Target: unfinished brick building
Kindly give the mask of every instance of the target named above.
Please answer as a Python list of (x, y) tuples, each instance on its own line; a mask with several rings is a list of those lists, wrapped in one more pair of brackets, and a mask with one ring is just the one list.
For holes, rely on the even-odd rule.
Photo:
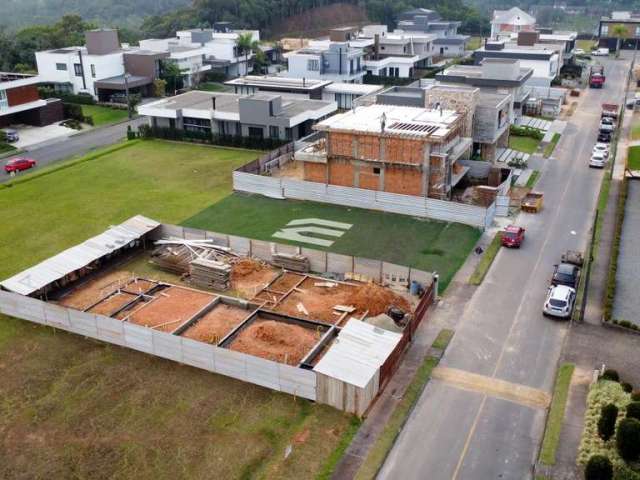
[(303, 163), (304, 180), (351, 187), (440, 199), (450, 199), (453, 186), (464, 176), (468, 168), (456, 164), (456, 160), (468, 153), (472, 144), (471, 139), (463, 136), (464, 118), (453, 110), (447, 110), (376, 104), (357, 108), (348, 112), (331, 117), (315, 125), (313, 129), (325, 133), (319, 141), (296, 153), (295, 159)]

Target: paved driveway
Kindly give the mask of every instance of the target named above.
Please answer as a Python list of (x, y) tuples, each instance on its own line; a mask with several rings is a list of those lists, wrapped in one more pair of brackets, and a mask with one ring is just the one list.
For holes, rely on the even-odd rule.
[[(552, 160), (546, 160), (537, 189), (545, 193), (545, 209), (538, 215), (521, 215), (518, 222), (527, 228), (527, 238), (521, 250), (501, 250), (483, 283), (467, 303), (456, 327), (456, 334), (441, 363), (445, 367), (459, 369), (485, 376), (485, 383), (497, 379), (537, 389), (548, 395), (552, 389), (556, 366), (567, 330), (567, 324), (542, 317), (541, 309), (553, 267), (565, 249), (584, 249), (597, 199), (602, 173), (587, 167), (599, 120), (601, 102), (621, 100), (629, 65), (626, 61), (604, 60), (607, 64), (607, 86), (601, 90), (586, 90), (580, 107), (570, 119)], [(463, 388), (443, 380), (433, 380), (427, 386), (378, 477), (385, 479), (522, 479), (530, 477), (544, 428), (545, 408), (532, 407), (523, 402), (498, 398), (480, 384)]]

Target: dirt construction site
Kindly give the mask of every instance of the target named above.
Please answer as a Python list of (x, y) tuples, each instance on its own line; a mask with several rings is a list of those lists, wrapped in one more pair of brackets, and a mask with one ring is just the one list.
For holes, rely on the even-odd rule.
[(144, 217), (135, 217), (0, 283), (0, 312), (116, 344), (334, 406), (339, 409), (362, 415), (394, 372), (406, 346), (436, 294), (431, 274), (399, 265), (236, 237), (211, 239), (191, 229), (198, 239), (170, 235), (182, 227), (165, 226)]

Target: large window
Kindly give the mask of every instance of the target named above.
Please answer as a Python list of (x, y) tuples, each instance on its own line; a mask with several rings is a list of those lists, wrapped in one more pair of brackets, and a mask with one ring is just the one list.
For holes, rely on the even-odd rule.
[(56, 63), (56, 70), (61, 71), (66, 71), (67, 69), (67, 65), (64, 63)]
[(202, 119), (186, 117), (183, 117), (183, 126), (184, 130), (189, 131), (203, 133), (209, 133), (211, 130), (211, 121), (208, 119)]
[(5, 90), (0, 90), (0, 111), (5, 110), (9, 108), (7, 96)]
[(310, 71), (319, 71), (320, 69), (320, 63), (318, 59), (309, 59), (307, 65), (307, 70)]
[(90, 65), (92, 79), (96, 77), (96, 72), (95, 65), (93, 64)]
[(601, 26), (601, 35), (608, 35), (609, 26), (606, 24), (605, 24)]
[(249, 137), (254, 138), (263, 138), (264, 134), (263, 129), (262, 127), (249, 127), (248, 129)]
[(83, 74), (82, 69), (82, 65), (78, 63), (75, 63), (74, 66), (74, 72), (76, 76), (82, 76)]
[(270, 126), (269, 129), (269, 134), (270, 138), (277, 139), (279, 138), (279, 127), (277, 126)]

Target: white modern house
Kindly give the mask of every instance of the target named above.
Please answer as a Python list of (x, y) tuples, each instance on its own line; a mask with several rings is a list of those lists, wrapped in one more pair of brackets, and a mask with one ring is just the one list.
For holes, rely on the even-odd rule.
[(435, 11), (423, 8), (417, 8), (403, 12), (399, 18), (398, 27), (393, 33), (420, 34), (430, 34), (436, 36), (431, 43), (432, 52), (435, 56), (443, 58), (453, 58), (465, 55), (465, 49), (469, 36), (457, 33), (462, 22), (456, 21), (443, 20), (439, 14)]
[(124, 92), (127, 88), (134, 93), (148, 94), (154, 79), (159, 77), (160, 61), (169, 54), (149, 51), (120, 44), (116, 30), (104, 29), (85, 31), (85, 45), (36, 52), (36, 61), (41, 83), (51, 85), (58, 90), (77, 94), (81, 93), (105, 100), (114, 94)]
[(190, 44), (182, 44), (176, 39), (146, 39), (139, 42), (140, 48), (155, 52), (164, 53), (168, 53), (167, 60), (175, 63), (182, 72), (183, 82), (185, 87), (190, 87), (198, 83), (201, 75), (211, 69), (211, 65), (204, 63), (206, 56), (206, 50), (202, 47)]
[(517, 33), (523, 31), (534, 31), (536, 26), (536, 19), (516, 6), (508, 10), (494, 10), (491, 25), (491, 39), (498, 39), (502, 36), (509, 36), (513, 33)]
[(300, 78), (319, 79), (350, 83), (362, 83), (362, 78), (365, 74), (364, 61), (365, 53), (363, 49), (351, 46), (349, 42), (338, 42), (330, 41), (327, 45), (305, 48), (285, 54), (288, 64), (288, 70), (282, 74), (287, 77)]

